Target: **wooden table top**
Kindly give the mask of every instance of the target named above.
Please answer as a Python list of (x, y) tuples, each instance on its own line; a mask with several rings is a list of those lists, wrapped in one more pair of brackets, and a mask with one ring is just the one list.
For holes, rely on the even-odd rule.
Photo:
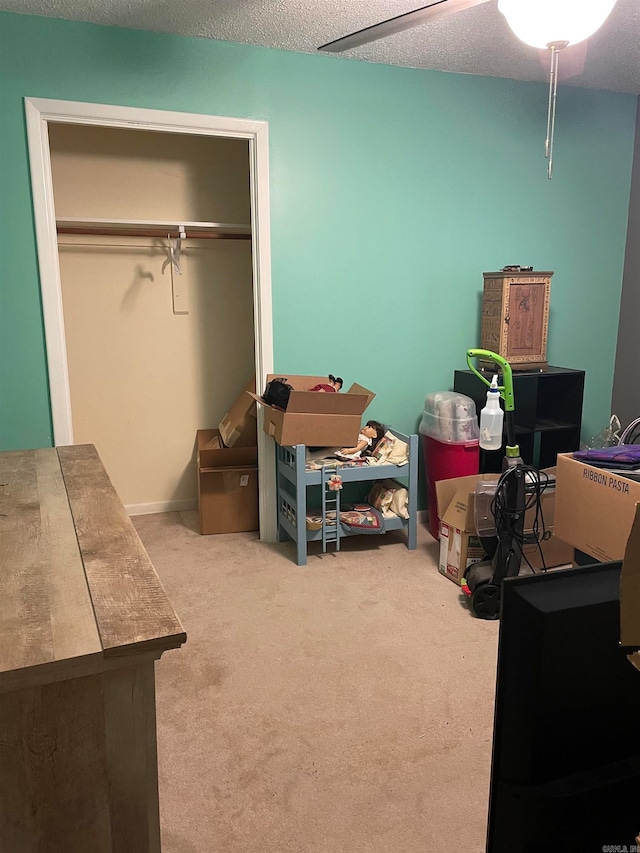
[(0, 691), (36, 681), (57, 680), (125, 664), (127, 656), (147, 655), (158, 658), (165, 649), (176, 648), (186, 641), (186, 634), (93, 445), (72, 446), (0, 453)]

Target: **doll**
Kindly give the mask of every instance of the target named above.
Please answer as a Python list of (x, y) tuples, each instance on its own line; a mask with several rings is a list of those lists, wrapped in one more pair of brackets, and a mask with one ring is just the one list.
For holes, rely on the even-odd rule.
[(342, 378), (333, 376), (330, 373), (328, 377), (329, 383), (320, 383), (309, 389), (310, 391), (329, 392), (339, 392), (343, 386), (343, 382)]
[(385, 433), (385, 427), (380, 423), (374, 420), (369, 420), (361, 429), (356, 446), (348, 448), (343, 448), (336, 454), (343, 458), (358, 459), (364, 456), (371, 454)]

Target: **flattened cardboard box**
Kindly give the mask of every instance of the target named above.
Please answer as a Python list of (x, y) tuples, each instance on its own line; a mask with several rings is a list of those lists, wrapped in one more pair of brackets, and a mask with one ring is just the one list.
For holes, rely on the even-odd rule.
[[(474, 563), (485, 558), (480, 538), (477, 535), (475, 525), (475, 489), (478, 482), (497, 482), (500, 475), (481, 474), (436, 482), (437, 509), (440, 522), (440, 540), (439, 571), (454, 582), (460, 585), (467, 569)], [(559, 537), (554, 526), (554, 491), (542, 495), (541, 503), (546, 529), (553, 530), (551, 538), (540, 543), (540, 548), (534, 543), (524, 544), (522, 569), (528, 568), (527, 562), (533, 569), (550, 568), (571, 563), (573, 559), (573, 548)], [(528, 510), (525, 519), (525, 531), (530, 532), (534, 522), (535, 512), (533, 508)], [(555, 473), (555, 469), (546, 469), (546, 473)]]
[(292, 388), (286, 412), (268, 405), (255, 393), (248, 394), (263, 407), (263, 430), (279, 444), (287, 446), (298, 444), (320, 447), (338, 447), (355, 445), (361, 426), (363, 413), (376, 395), (356, 382), (345, 392), (314, 392), (307, 390), (318, 384), (327, 382), (327, 377), (280, 374), (269, 374), (266, 379), (267, 383), (275, 378), (285, 378)]
[(636, 502), (640, 501), (640, 483), (603, 469), (575, 460), (571, 454), (560, 454), (557, 461), (556, 503), (554, 528), (557, 535), (577, 549), (602, 562), (619, 560), (623, 559), (627, 542), (636, 515)]
[(221, 421), (218, 427), (224, 444), (228, 447), (257, 447), (257, 416), (255, 403), (247, 396), (247, 392), (255, 392), (256, 388), (255, 377), (252, 377), (243, 389)]
[[(629, 537), (626, 543), (621, 575), (620, 604), (620, 619), (621, 645), (640, 648), (640, 504), (636, 503), (634, 507), (634, 516)], [(628, 657), (635, 667), (640, 669), (640, 653), (636, 652)]]
[[(620, 582), (620, 642), (622, 646), (640, 649), (640, 503), (632, 501), (633, 509), (633, 516), (630, 532), (625, 545)], [(627, 656), (629, 661), (640, 671), (640, 651), (635, 651)]]

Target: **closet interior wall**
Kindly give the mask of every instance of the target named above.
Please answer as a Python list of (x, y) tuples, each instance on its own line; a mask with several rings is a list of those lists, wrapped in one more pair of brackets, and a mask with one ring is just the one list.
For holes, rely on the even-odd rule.
[[(195, 431), (215, 427), (255, 370), (251, 239), (188, 239), (182, 242), (181, 276), (169, 261), (169, 240), (163, 237), (59, 234), (59, 255), (74, 442), (95, 444), (118, 493), (130, 514), (185, 509), (197, 506)], [(56, 218), (228, 223), (250, 225), (249, 151), (246, 140), (67, 124), (50, 124), (49, 132)]]

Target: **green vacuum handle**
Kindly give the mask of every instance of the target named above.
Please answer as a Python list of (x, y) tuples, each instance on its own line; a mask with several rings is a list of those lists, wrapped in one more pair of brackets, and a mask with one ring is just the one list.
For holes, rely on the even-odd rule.
[(495, 362), (499, 367), (502, 373), (504, 385), (498, 386), (500, 394), (504, 401), (505, 412), (514, 412), (514, 398), (512, 372), (510, 364), (501, 356), (491, 351), (483, 349), (468, 349), (466, 355), (467, 361), (469, 368), (490, 388), (491, 382), (476, 369), (472, 363), (472, 359), (477, 358), (481, 358)]

